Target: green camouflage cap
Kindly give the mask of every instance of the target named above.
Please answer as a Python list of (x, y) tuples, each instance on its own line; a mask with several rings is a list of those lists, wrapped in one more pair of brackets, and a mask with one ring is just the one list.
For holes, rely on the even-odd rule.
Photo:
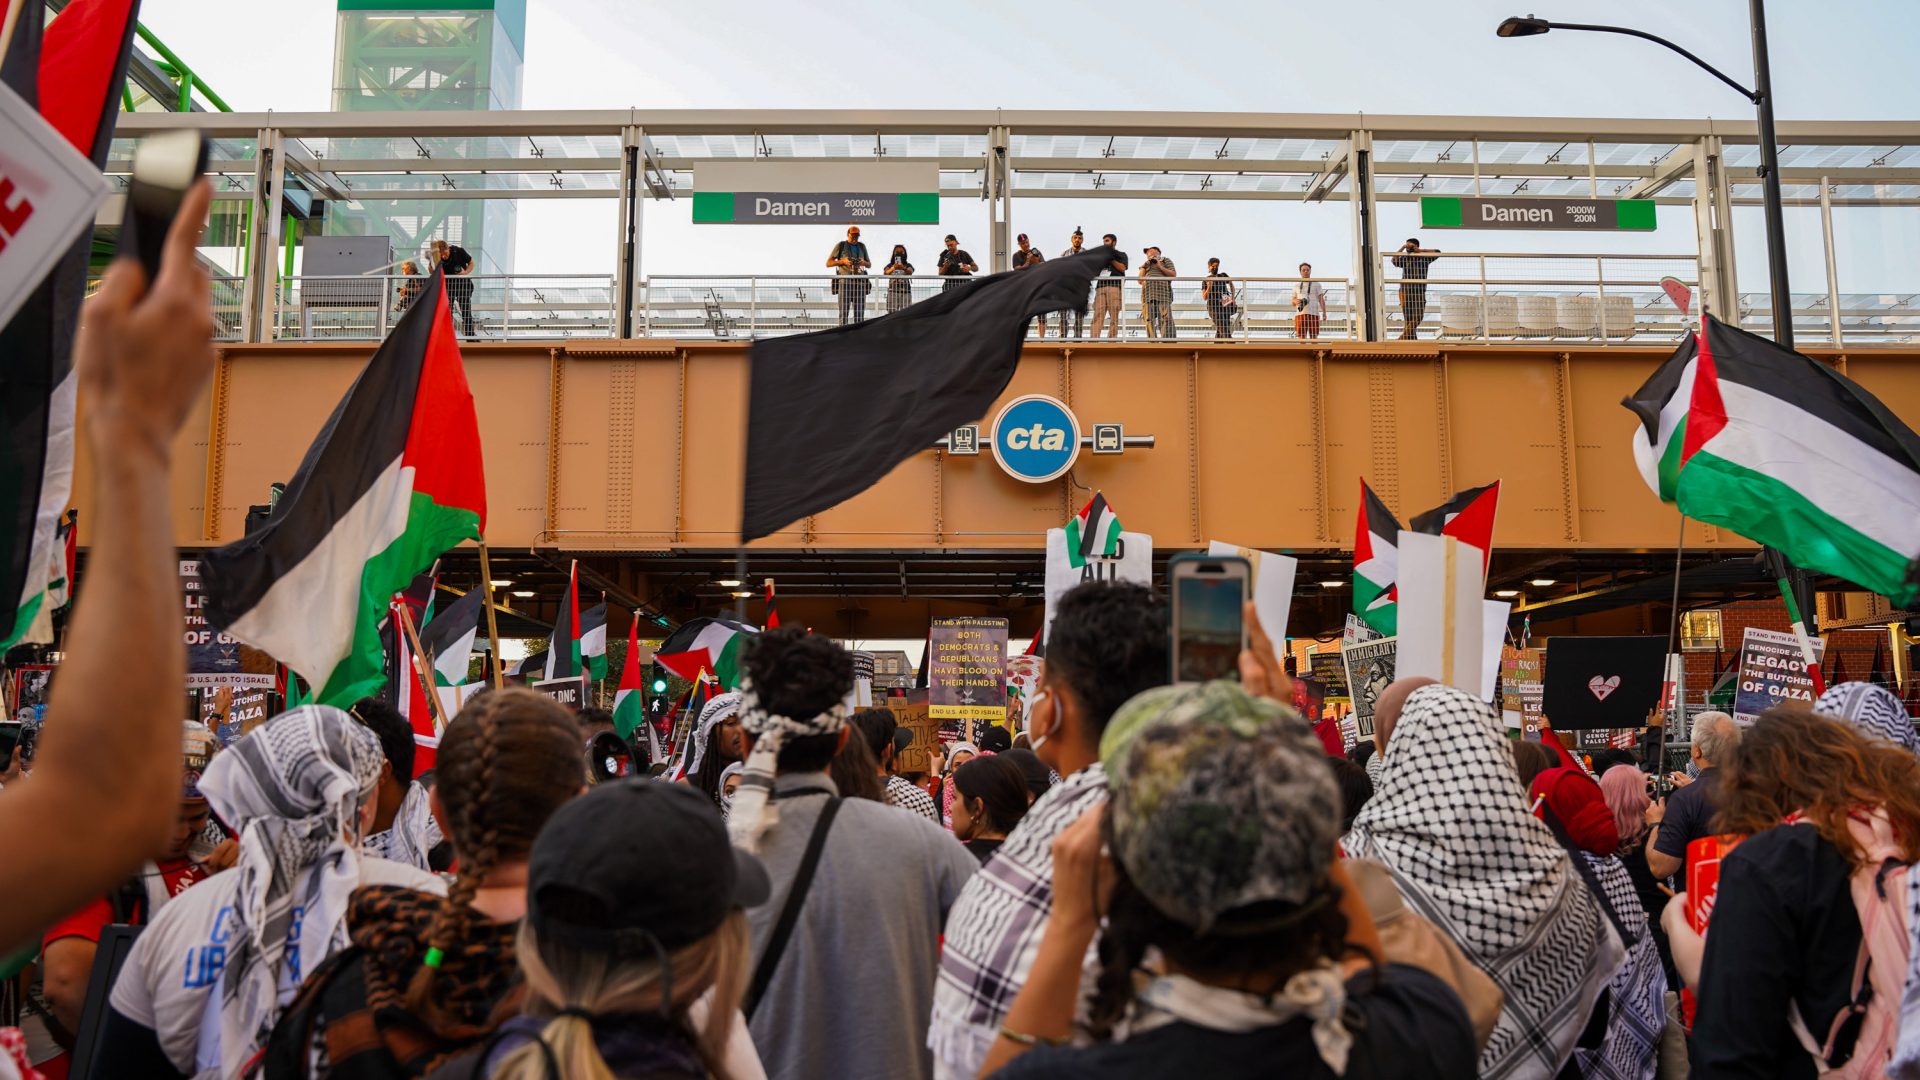
[(1137, 888), (1159, 911), (1204, 935), (1223, 915), (1262, 901), (1302, 904), (1320, 892), (1333, 856), (1341, 819), (1341, 799), (1321, 744), (1298, 715), (1284, 706), (1248, 695), (1236, 682), (1218, 682), (1151, 689), (1133, 698), (1116, 713), (1102, 738), (1101, 755), (1109, 778), (1112, 850)]

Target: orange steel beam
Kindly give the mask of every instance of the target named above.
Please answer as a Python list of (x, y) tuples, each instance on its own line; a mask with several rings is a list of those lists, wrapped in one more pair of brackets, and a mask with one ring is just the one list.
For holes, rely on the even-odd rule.
[[(1082, 455), (1068, 484), (1025, 485), (1001, 473), (990, 453), (959, 457), (927, 451), (901, 464), (869, 491), (755, 544), (769, 549), (1036, 549), (1090, 489), (1102, 489), (1128, 526), (1170, 549), (1216, 539), (1272, 549), (1336, 551), (1349, 545), (1359, 478), (1365, 475), (1402, 520), (1441, 501), (1454, 488), (1503, 481), (1497, 539), (1502, 550), (1660, 550), (1673, 544), (1673, 515), (1644, 488), (1629, 449), (1635, 419), (1618, 404), (1670, 351), (1665, 347), (1477, 346), (1430, 342), (1303, 345), (1081, 342), (1069, 346), (1029, 343), (1006, 395), (1067, 393), (1081, 423), (1117, 422), (1158, 445), (1110, 456)], [(738, 533), (747, 378), (747, 344), (644, 340), (468, 344), (464, 349), (482, 431), (489, 485), (489, 539), (496, 547), (616, 552), (732, 548)], [(270, 482), (288, 480), (309, 442), (374, 348), (372, 343), (223, 345), (218, 378), (176, 447), (175, 542), (191, 549), (240, 537), (246, 505), (265, 501)], [(1844, 357), (1848, 372), (1904, 418), (1920, 417), (1920, 350), (1858, 350)], [(1752, 546), (1728, 531), (1689, 527), (1688, 547), (1738, 549)], [(91, 471), (83, 443), (76, 471), (76, 505), (88, 507)], [(864, 423), (860, 387), (848, 387), (847, 427)]]

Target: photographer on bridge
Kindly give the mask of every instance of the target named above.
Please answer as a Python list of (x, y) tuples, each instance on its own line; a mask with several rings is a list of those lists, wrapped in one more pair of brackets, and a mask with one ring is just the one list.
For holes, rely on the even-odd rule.
[(855, 323), (864, 321), (864, 305), (872, 284), (866, 280), (866, 271), (871, 265), (866, 246), (860, 242), (860, 229), (856, 226), (848, 228), (847, 239), (836, 244), (826, 263), (837, 275), (832, 287), (839, 300), (839, 325), (846, 326), (850, 320)]

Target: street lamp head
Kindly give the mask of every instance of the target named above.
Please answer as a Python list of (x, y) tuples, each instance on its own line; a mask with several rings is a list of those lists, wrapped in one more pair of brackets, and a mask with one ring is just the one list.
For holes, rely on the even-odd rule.
[(1510, 17), (1501, 22), (1496, 32), (1499, 37), (1504, 38), (1535, 36), (1547, 33), (1553, 26), (1548, 20), (1538, 19), (1530, 15), (1524, 18), (1518, 17)]

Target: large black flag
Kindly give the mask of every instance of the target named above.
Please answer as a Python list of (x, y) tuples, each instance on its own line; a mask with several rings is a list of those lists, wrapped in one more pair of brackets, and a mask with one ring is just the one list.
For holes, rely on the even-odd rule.
[(899, 463), (957, 427), (981, 418), (1012, 378), (1030, 320), (1055, 311), (1086, 309), (1091, 281), (1114, 256), (1104, 247), (1029, 269), (992, 275), (869, 322), (806, 335), (760, 341), (753, 346), (742, 525), (742, 542), (770, 534), (796, 520), (838, 504), (873, 485)]

